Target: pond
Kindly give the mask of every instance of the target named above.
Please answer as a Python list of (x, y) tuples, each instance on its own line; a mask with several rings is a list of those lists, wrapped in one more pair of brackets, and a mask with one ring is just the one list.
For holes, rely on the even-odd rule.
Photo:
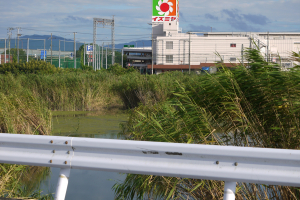
[[(53, 112), (53, 129), (52, 134), (58, 136), (64, 136), (98, 138), (117, 139), (117, 136), (121, 129), (120, 130), (119, 124), (126, 121), (129, 115), (122, 113), (110, 113), (88, 112)], [(114, 193), (112, 188), (116, 181), (123, 181), (126, 176), (119, 173), (102, 171), (80, 170), (72, 169), (69, 180), (69, 184), (66, 196), (66, 200), (98, 199), (101, 200), (114, 199)], [(51, 168), (51, 175), (47, 180), (43, 182), (41, 189), (44, 194), (55, 192), (59, 174), (59, 168)]]

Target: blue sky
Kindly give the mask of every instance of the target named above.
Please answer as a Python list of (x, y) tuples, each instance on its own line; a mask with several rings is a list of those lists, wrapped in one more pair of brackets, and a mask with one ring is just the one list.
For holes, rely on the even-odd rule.
[[(29, 35), (33, 34), (48, 35), (52, 32), (53, 34), (72, 39), (73, 37), (72, 33), (77, 32), (76, 37), (78, 41), (85, 42), (92, 42), (92, 18), (111, 18), (115, 14), (116, 32), (116, 43), (120, 43), (138, 40), (148, 40), (151, 36), (151, 28), (147, 23), (151, 23), (152, 7), (152, 0), (112, 0), (108, 1), (100, 0), (95, 1), (93, 0), (29, 0), (0, 0), (0, 38), (7, 38), (7, 27), (22, 27), (22, 35)], [(291, 32), (296, 31), (300, 32), (300, 0), (225, 0), (180, 0), (180, 26), (184, 32), (189, 31), (210, 31), (212, 26), (213, 31), (245, 31), (249, 32), (260, 31), (264, 31), (277, 32), (282, 31)], [(111, 35), (109, 29), (98, 28), (98, 43), (109, 42)], [(12, 34), (16, 35), (16, 30)]]

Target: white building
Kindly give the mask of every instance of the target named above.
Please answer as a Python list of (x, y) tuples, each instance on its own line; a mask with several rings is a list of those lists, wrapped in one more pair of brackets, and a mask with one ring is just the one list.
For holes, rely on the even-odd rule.
[[(135, 51), (137, 52), (144, 51), (136, 48), (128, 50), (124, 48), (124, 52), (127, 52), (129, 58), (128, 62), (132, 62), (131, 66), (135, 66), (141, 68), (146, 68), (145, 64), (147, 64), (147, 69), (151, 71), (153, 66), (154, 73), (160, 73), (165, 71), (176, 70), (187, 71), (190, 69), (199, 71), (205, 69), (212, 69), (218, 62), (222, 62), (225, 66), (230, 67), (234, 66), (238, 63), (244, 63), (245, 59), (244, 55), (247, 48), (258, 48), (267, 61), (279, 63), (284, 67), (292, 67), (293, 65), (289, 58), (292, 51), (300, 51), (300, 33), (292, 32), (271, 33), (263, 32), (200, 32), (183, 33), (179, 28), (179, 24), (178, 20), (179, 16), (178, 7), (179, 3), (178, 0), (173, 0), (173, 3), (165, 3), (157, 0), (153, 0), (154, 5), (158, 2), (157, 6), (153, 7), (152, 28), (152, 44), (153, 62), (148, 51), (142, 52), (149, 57), (147, 59), (141, 58), (143, 54), (129, 54)], [(162, 11), (162, 3), (170, 9), (167, 11)], [(160, 12), (156, 13), (155, 9)], [(150, 63), (152, 60), (153, 64)]]
[[(244, 61), (244, 51), (248, 48), (259, 48), (262, 54), (267, 59), (271, 62), (281, 62), (283, 66), (289, 67), (293, 66), (289, 59), (291, 51), (300, 51), (300, 33), (287, 32), (277, 33), (255, 32), (218, 32), (196, 33), (181, 33), (178, 29), (178, 21), (174, 21), (170, 22), (153, 23), (153, 33), (154, 41), (153, 45), (154, 61), (153, 69), (158, 73), (168, 70), (182, 70), (186, 71), (191, 64), (191, 69), (197, 69), (214, 66), (216, 62), (222, 62), (227, 66), (234, 66), (234, 63), (240, 63)], [(152, 65), (148, 65), (148, 69), (151, 69)]]

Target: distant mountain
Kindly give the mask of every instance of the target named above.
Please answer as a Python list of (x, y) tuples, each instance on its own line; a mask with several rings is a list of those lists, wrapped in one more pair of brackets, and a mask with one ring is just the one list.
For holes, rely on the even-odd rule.
[[(51, 39), (51, 35), (39, 35), (35, 34), (33, 35), (25, 35), (20, 37), (20, 38), (24, 38), (28, 39), (26, 38), (33, 39), (44, 39), (46, 40)], [(70, 39), (66, 39), (62, 37), (54, 35), (52, 35), (52, 40), (61, 40), (70, 41), (74, 41)]]
[(116, 44), (115, 47), (117, 49), (121, 49), (125, 46), (123, 45), (134, 45), (136, 47), (151, 47), (152, 45), (151, 40), (136, 40), (138, 41), (133, 41), (126, 43)]
[[(51, 35), (39, 35), (35, 34), (33, 35), (25, 35), (20, 37), (20, 41), (19, 46), (22, 49), (27, 49), (27, 38), (29, 38), (29, 49), (34, 50), (40, 50), (44, 49), (44, 40), (45, 42), (45, 49), (50, 51), (51, 47)], [(60, 36), (52, 35), (52, 50), (55, 51), (59, 51), (59, 39), (60, 41), (60, 47), (61, 51), (73, 51), (74, 47), (74, 44), (72, 39), (66, 39)], [(115, 49), (121, 49), (126, 45), (133, 45), (136, 47), (151, 47), (151, 40), (136, 40), (138, 41), (133, 41), (125, 43), (115, 44)], [(11, 45), (10, 43), (11, 48), (16, 48), (17, 46), (17, 41), (15, 38), (11, 39)], [(81, 46), (85, 43), (76, 42), (76, 49), (78, 50), (80, 46)], [(107, 47), (111, 48), (111, 45), (105, 45), (105, 47)]]

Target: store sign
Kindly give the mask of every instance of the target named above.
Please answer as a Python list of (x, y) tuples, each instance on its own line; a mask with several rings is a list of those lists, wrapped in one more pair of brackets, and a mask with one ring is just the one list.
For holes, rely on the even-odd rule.
[(153, 0), (153, 9), (152, 22), (174, 21), (178, 20), (179, 16), (179, 1), (177, 0)]
[(87, 45), (86, 48), (86, 54), (92, 54), (93, 52), (93, 45)]

